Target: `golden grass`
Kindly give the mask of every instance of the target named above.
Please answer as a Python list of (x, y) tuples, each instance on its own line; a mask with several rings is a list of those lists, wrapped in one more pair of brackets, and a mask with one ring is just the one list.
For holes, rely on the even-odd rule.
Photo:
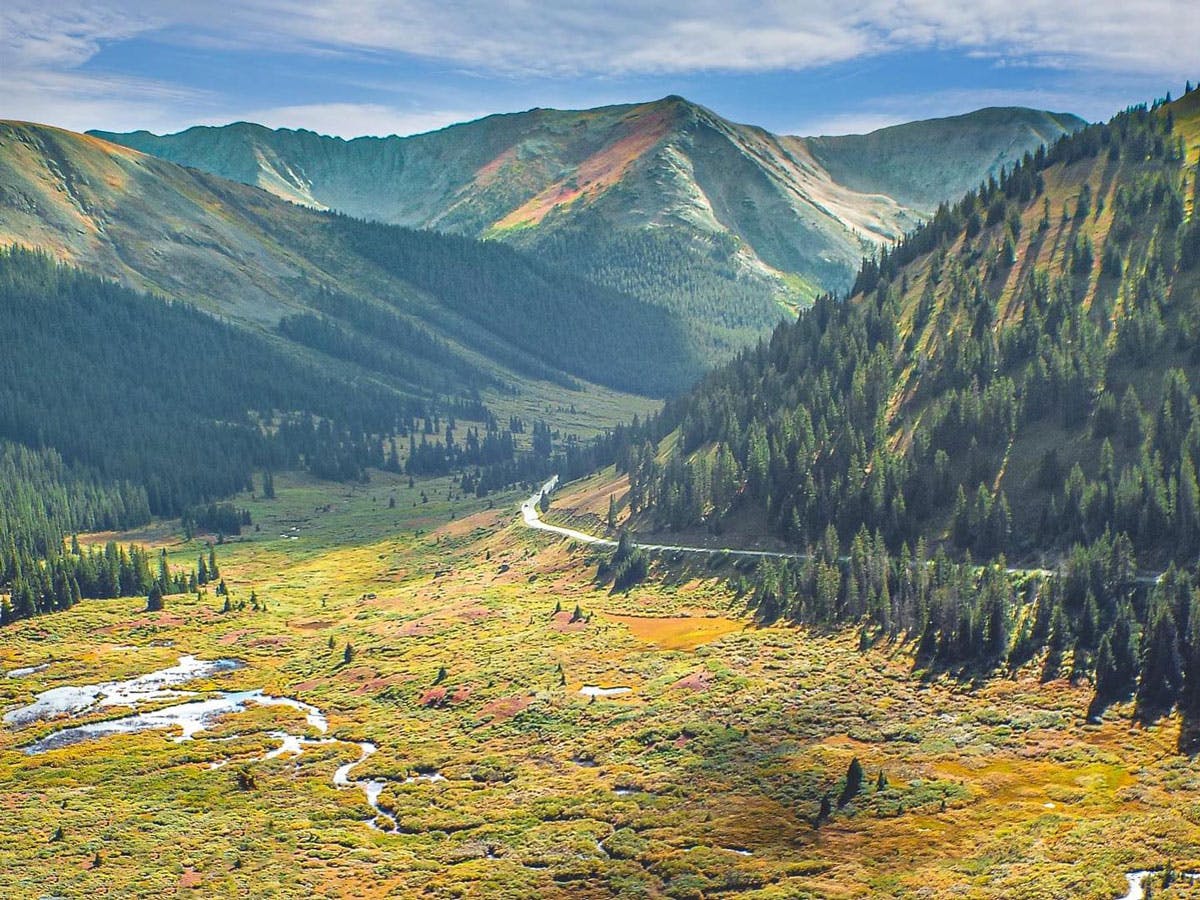
[(678, 617), (660, 617), (621, 615), (606, 613), (605, 617), (626, 626), (634, 637), (664, 650), (693, 650), (700, 646), (710, 643), (726, 635), (747, 628), (747, 622), (732, 620), (721, 616), (701, 617), (684, 616)]
[[(265, 688), (324, 709), (333, 737), (376, 742), (380, 751), (353, 774), (389, 779), (381, 800), (402, 823), (400, 835), (372, 831), (362, 793), (333, 787), (333, 769), (357, 757), (357, 748), (341, 742), (262, 762), (277, 729), (309, 734), (299, 712), (251, 707), (182, 744), (159, 732), (114, 736), (30, 758), (19, 748), (49, 726), (0, 733), (0, 896), (271, 896), (662, 897), (1118, 897), (1129, 869), (1200, 862), (1200, 778), (1174, 750), (1177, 722), (1136, 729), (1116, 710), (1099, 726), (1084, 725), (1088, 687), (1039, 682), (1036, 667), (977, 688), (918, 676), (905, 646), (858, 650), (857, 637), (747, 626), (739, 602), (716, 581), (671, 575), (623, 594), (608, 594), (593, 583), (596, 552), (507, 524), (521, 496), (447, 499), (449, 479), (407, 488), (405, 480), (377, 474), (368, 486), (333, 486), (280, 475), (275, 502), (242, 497), (261, 529), (218, 548), (218, 562), (237, 600), (255, 589), (268, 611), (221, 614), (216, 597), (169, 597), (164, 613), (146, 614), (140, 600), (99, 601), (4, 629), (0, 667), (52, 663), (26, 679), (0, 678), (0, 707), (16, 706), (47, 687), (127, 677), (171, 664), (181, 654), (240, 657), (247, 667), (195, 688)], [(811, 824), (822, 792), (834, 792), (852, 756), (864, 761), (870, 789), (817, 830)], [(583, 684), (632, 686), (631, 694), (591, 701), (577, 692)], [(166, 542), (173, 561), (191, 565), (201, 545)], [(254, 790), (237, 790), (234, 775), (243, 766), (254, 774)], [(448, 780), (404, 783), (404, 776), (430, 769)], [(573, 626), (555, 605), (586, 615)], [(349, 666), (341, 661), (347, 641), (358, 650)], [(890, 787), (873, 789), (880, 768)]]

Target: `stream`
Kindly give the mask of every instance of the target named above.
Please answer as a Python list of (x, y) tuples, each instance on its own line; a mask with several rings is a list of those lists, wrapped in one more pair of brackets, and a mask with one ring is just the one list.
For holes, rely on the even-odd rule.
[[(1146, 900), (1146, 879), (1155, 876), (1162, 874), (1162, 870), (1140, 870), (1134, 872), (1126, 873), (1125, 877), (1128, 883), (1128, 892), (1117, 900)], [(1177, 872), (1175, 876), (1176, 880), (1188, 880), (1193, 882), (1200, 881), (1200, 873)], [(1153, 884), (1158, 887), (1157, 883)]]
[[(262, 689), (238, 691), (216, 691), (214, 696), (202, 697), (195, 691), (178, 689), (192, 680), (226, 673), (244, 666), (235, 659), (201, 660), (193, 656), (182, 656), (177, 665), (122, 681), (111, 681), (85, 686), (61, 686), (40, 692), (30, 704), (7, 711), (2, 720), (11, 728), (21, 728), (38, 723), (75, 718), (106, 707), (122, 707), (134, 710), (131, 714), (106, 720), (61, 727), (21, 748), (26, 755), (37, 755), (113, 734), (128, 734), (154, 730), (179, 730), (172, 740), (177, 743), (191, 740), (219, 717), (254, 706), (287, 707), (303, 712), (308, 726), (323, 735), (328, 731), (328, 719), (318, 708), (295, 699), (266, 694)], [(255, 761), (266, 761), (288, 754), (294, 757), (301, 755), (306, 747), (340, 743), (354, 744), (360, 751), (359, 758), (336, 769), (332, 780), (337, 789), (361, 789), (375, 814), (368, 822), (371, 827), (391, 833), (398, 831), (397, 819), (382, 808), (378, 800), (388, 781), (381, 779), (351, 779), (350, 772), (377, 751), (375, 744), (330, 737), (313, 738), (284, 731), (271, 731), (267, 735), (280, 743)], [(166, 700), (183, 701), (145, 712), (136, 712), (139, 705)], [(445, 780), (439, 773), (405, 778), (405, 783)], [(227, 765), (228, 759), (209, 764), (213, 771)], [(384, 828), (378, 824), (380, 819), (388, 823)]]

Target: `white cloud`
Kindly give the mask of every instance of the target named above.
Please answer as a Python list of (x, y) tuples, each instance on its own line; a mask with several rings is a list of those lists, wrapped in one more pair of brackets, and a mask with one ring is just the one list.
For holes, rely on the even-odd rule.
[[(236, 118), (256, 122), (274, 128), (304, 129), (347, 138), (363, 135), (409, 135), (431, 131), (486, 115), (487, 111), (423, 110), (407, 111), (380, 104), (360, 103), (328, 103), (282, 106), (250, 111)], [(221, 122), (214, 121), (210, 124), (224, 124), (228, 119)]]
[[(514, 79), (536, 77), (548, 83), (579, 77), (689, 74), (702, 71), (751, 72), (806, 69), (903, 50), (940, 49), (990, 58), (998, 65), (1056, 67), (1088, 78), (1121, 75), (1166, 85), (1200, 73), (1194, 0), (773, 0), (670, 0), (258, 0), (243, 0), (214, 10), (210, 3), (179, 0), (6, 0), (0, 6), (0, 59), (5, 70), (0, 115), (47, 120), (70, 127), (167, 128), (231, 117), (244, 102), (143, 79), (95, 75), (91, 62), (105, 45), (138, 37), (208, 48), (386, 59), (395, 53), (419, 57), (485, 76)], [(347, 84), (344, 101), (271, 107), (272, 121), (346, 134), (359, 130), (408, 132), (442, 126), (462, 114), (449, 103), (424, 96), (425, 109), (361, 103)], [(877, 108), (855, 112), (851, 128), (889, 121), (893, 110)]]
[(802, 69), (891, 50), (934, 47), (972, 50), (1001, 57), (1169, 75), (1200, 68), (1200, 43), (1186, 23), (1195, 20), (1194, 0), (957, 0), (806, 0), (748, 0), (735, 6), (723, 0), (680, 2), (577, 0), (553, 5), (535, 0), (467, 4), (442, 0), (255, 0), (234, 13), (250, 43), (268, 34), (310, 49), (406, 52), (499, 72), (566, 74), (691, 72), (701, 70), (760, 71), (774, 69)]

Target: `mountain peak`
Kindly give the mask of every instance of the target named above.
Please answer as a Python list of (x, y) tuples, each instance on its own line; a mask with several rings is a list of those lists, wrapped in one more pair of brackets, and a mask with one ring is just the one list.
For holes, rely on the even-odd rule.
[[(494, 116), (415, 136), (344, 140), (241, 122), (220, 128), (195, 128), (162, 138), (144, 133), (100, 136), (175, 162), (266, 189), (296, 203), (366, 219), (504, 241), (525, 248), (561, 253), (568, 240), (576, 257), (598, 260), (607, 252), (656, 257), (655, 242), (678, 241), (697, 255), (688, 273), (644, 289), (646, 297), (711, 294), (747, 313), (730, 321), (774, 322), (780, 297), (794, 302), (827, 290), (845, 290), (861, 257), (881, 242), (897, 239), (941, 201), (955, 198), (1004, 165), (1073, 128), (1050, 114), (1027, 110), (985, 110), (962, 117), (914, 123), (863, 136), (808, 139), (776, 136), (762, 129), (733, 123), (677, 93), (655, 100), (583, 110), (540, 109)], [(711, 272), (704, 285), (679, 286), (702, 268)]]

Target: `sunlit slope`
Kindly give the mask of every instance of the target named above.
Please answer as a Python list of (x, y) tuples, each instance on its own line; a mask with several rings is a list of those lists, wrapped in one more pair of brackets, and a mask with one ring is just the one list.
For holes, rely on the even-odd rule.
[[(504, 246), (352, 220), (286, 202), (265, 191), (177, 165), (92, 137), (28, 123), (0, 123), (0, 242), (42, 249), (59, 259), (126, 284), (192, 303), (246, 325), (275, 329), (285, 316), (330, 310), (319, 301), (327, 294), (343, 295), (401, 322), (401, 330), (417, 330), (501, 378), (532, 377), (565, 383), (565, 373), (637, 393), (658, 394), (684, 387), (699, 369), (674, 318), (661, 309), (549, 267)], [(597, 316), (607, 316), (608, 327), (597, 329)]]
[[(1133, 109), (1072, 135), (946, 206), (904, 242), (864, 264), (848, 302), (830, 300), (795, 325), (780, 326), (768, 345), (714, 374), (671, 413), (682, 437), (658, 463), (666, 477), (638, 486), (656, 496), (652, 519), (680, 526), (735, 521), (794, 541), (810, 539), (834, 522), (843, 536), (877, 528), (897, 543), (946, 540), (977, 553), (1056, 553), (1105, 531), (1128, 532), (1146, 559), (1174, 558), (1168, 523), (1188, 501), (1175, 493), (1189, 487), (1192, 449), (1175, 431), (1189, 429), (1189, 397), (1200, 380), (1195, 338), (1200, 317), (1196, 218), (1197, 101), (1195, 92), (1178, 101)], [(684, 489), (688, 476), (708, 467), (747, 481), (748, 494)], [(988, 543), (975, 523), (996, 508), (1002, 540)]]

